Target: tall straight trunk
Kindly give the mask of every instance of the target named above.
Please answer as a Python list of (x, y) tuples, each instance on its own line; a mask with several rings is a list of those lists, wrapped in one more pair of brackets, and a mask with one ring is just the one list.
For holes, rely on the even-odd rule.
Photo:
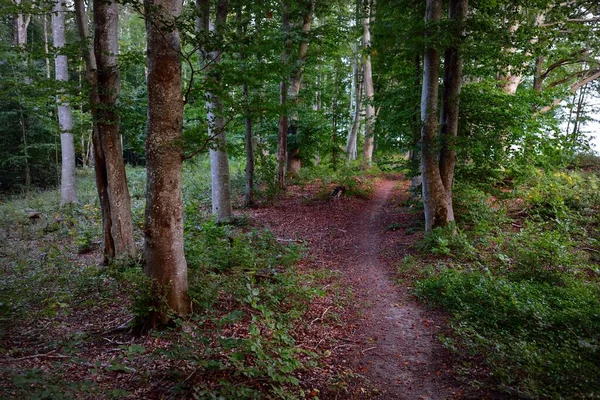
[[(57, 96), (57, 107), (61, 146), (61, 205), (73, 203), (77, 202), (77, 198), (75, 176), (76, 165), (75, 160), (75, 147), (72, 133), (73, 123), (70, 106), (67, 95), (62, 88)], [(54, 4), (52, 15), (52, 29), (54, 46), (58, 53), (55, 57), (55, 79), (61, 84), (68, 82), (68, 65), (67, 56), (60, 53), (66, 44), (65, 35), (65, 25), (64, 21), (65, 5), (61, 0)]]
[[(25, 185), (27, 190), (31, 184), (31, 173), (29, 163), (29, 157), (27, 136), (26, 121), (25, 113), (23, 107), (23, 99), (19, 98), (19, 123), (21, 130), (23, 145), (24, 171), (25, 175)], [(23, 52), (27, 43), (27, 31), (31, 16), (29, 15), (26, 16), (22, 13), (18, 13), (13, 22), (14, 24), (14, 45)], [(25, 84), (31, 84), (31, 79), (27, 76), (25, 76), (24, 81)], [(17, 6), (21, 5), (21, 0), (14, 0), (14, 2)], [(24, 66), (27, 67), (27, 61), (25, 61)]]
[[(421, 157), (420, 145), (421, 127), (421, 123), (419, 113), (420, 111), (418, 102), (415, 102), (415, 110), (412, 131), (412, 139), (411, 148), (409, 152), (410, 170), (415, 175), (411, 178), (410, 189), (411, 195), (415, 197), (418, 196), (418, 193), (422, 184)], [(423, 73), (421, 69), (421, 57), (417, 54), (413, 60), (415, 71), (415, 88), (420, 88), (422, 84), (421, 80)]]
[[(146, 260), (145, 273), (155, 282), (155, 310), (150, 318), (153, 326), (166, 324), (172, 314), (184, 315), (190, 312), (191, 308), (188, 292), (187, 265), (184, 253), (183, 220), (183, 208), (181, 184), (183, 153), (181, 146), (183, 115), (183, 101), (181, 93), (181, 63), (179, 34), (173, 24), (175, 19), (180, 15), (183, 5), (183, 0), (145, 0), (144, 5), (146, 21), (148, 70), (148, 120), (146, 145), (147, 163), (147, 193), (146, 198), (144, 255)], [(164, 309), (163, 298), (170, 310)]]
[(86, 67), (86, 80), (88, 84), (90, 108), (92, 116), (92, 144), (96, 184), (101, 209), (103, 232), (102, 246), (103, 258), (103, 264), (108, 264), (114, 256), (114, 245), (111, 233), (110, 202), (108, 196), (108, 189), (106, 173), (106, 163), (97, 127), (97, 108), (100, 101), (98, 97), (98, 85), (97, 66), (95, 54), (93, 48), (89, 43), (89, 36), (88, 23), (85, 9), (84, 0), (74, 0), (76, 21), (82, 46), (82, 52)]
[[(363, 150), (363, 163), (365, 167), (370, 167), (372, 163), (372, 159), (374, 146), (375, 109), (373, 104), (374, 96), (374, 87), (372, 75), (372, 71), (370, 54), (366, 54), (363, 59), (364, 86), (366, 98), (365, 133), (365, 138)], [(374, 0), (365, 0), (365, 15), (363, 18), (363, 49), (369, 49), (371, 44), (370, 31), (371, 24), (374, 20)]]
[[(204, 50), (208, 55), (208, 76), (213, 86), (207, 94), (206, 104), (208, 124), (208, 136), (214, 140), (209, 152), (211, 175), (212, 203), (212, 212), (219, 222), (230, 220), (233, 214), (232, 210), (229, 168), (226, 138), (225, 121), (223, 115), (223, 104), (217, 92), (220, 88), (221, 82), (221, 75), (219, 69), (222, 49), (213, 48)], [(221, 37), (226, 21), (228, 9), (228, 0), (218, 0), (217, 4), (216, 17), (214, 23), (210, 20), (209, 13), (210, 8), (207, 1), (201, 1), (198, 5), (200, 10), (204, 13), (198, 22), (199, 29), (212, 32), (217, 38)]]
[[(425, 49), (423, 61), (423, 77), (421, 103), (421, 120), (422, 124), (421, 135), (421, 147), (422, 192), (423, 196), (426, 232), (430, 232), (435, 227), (444, 226), (454, 219), (451, 206), (440, 173), (439, 165), (438, 120), (438, 85), (440, 61), (438, 51), (431, 44)], [(442, 0), (427, 0), (425, 21), (427, 25), (439, 23), (441, 14)], [(431, 32), (427, 32), (427, 36), (432, 36)]]
[[(295, 107), (298, 103), (298, 97), (301, 87), (304, 69), (304, 65), (306, 60), (308, 49), (308, 35), (311, 29), (314, 14), (315, 0), (308, 0), (301, 29), (302, 38), (299, 45), (296, 66), (295, 70), (291, 72), (290, 83), (288, 90), (288, 99)], [(289, 152), (287, 164), (288, 170), (291, 174), (296, 175), (300, 172), (302, 162), (301, 162), (299, 145), (296, 140), (295, 147)], [(289, 119), (290, 127), (288, 128), (290, 134), (297, 134), (297, 128), (298, 115), (295, 110)]]
[(360, 66), (361, 64), (357, 58), (353, 64), (354, 94), (354, 106), (352, 112), (352, 118), (353, 122), (348, 135), (347, 144), (347, 161), (350, 162), (356, 160), (357, 154), (357, 145), (358, 133), (360, 125), (360, 113), (362, 105), (362, 101), (363, 83), (361, 77), (361, 70)]
[[(462, 85), (463, 70), (462, 63), (462, 59), (459, 53), (458, 45), (449, 47), (445, 50), (444, 61), (443, 87), (441, 117), (440, 115), (441, 127), (440, 131), (441, 139), (440, 162), (439, 160), (441, 178), (444, 185), (450, 206), (452, 207), (452, 193), (455, 166), (457, 157), (456, 146), (456, 140), (458, 131), (459, 113), (459, 98)], [(456, 37), (463, 37), (463, 26), (467, 11), (468, 4), (468, 0), (450, 0), (449, 9), (449, 18), (456, 26)], [(451, 208), (449, 212), (453, 215), (453, 209)]]
[[(245, 178), (244, 207), (249, 207), (253, 205), (254, 189), (254, 172), (255, 164), (253, 144), (252, 121), (252, 117), (250, 109), (250, 101), (248, 85), (249, 84), (245, 83), (242, 86), (242, 90), (244, 102), (245, 118), (245, 149), (246, 155)], [(237, 18), (237, 24), (238, 34), (241, 39), (247, 36), (247, 23), (243, 23), (242, 18), (242, 9), (240, 4), (236, 10)], [(246, 63), (248, 56), (245, 48), (241, 51), (240, 56), (242, 63)]]
[[(253, 204), (254, 188), (254, 173), (255, 165), (253, 144), (252, 119), (247, 109), (245, 120), (245, 146), (246, 156), (245, 179), (245, 198), (244, 203), (247, 208)], [(247, 105), (249, 101), (248, 85), (244, 84), (242, 88), (245, 101)]]
[[(287, 142), (288, 126), (287, 95), (287, 75), (285, 72), (280, 83), (280, 103), (281, 113), (279, 118), (278, 135), (277, 164), (277, 176), (278, 184), (281, 189), (285, 189), (286, 184), (285, 179), (287, 159)], [(287, 66), (289, 55), (289, 49), (291, 45), (290, 31), (289, 10), (286, 0), (282, 0), (282, 25), (285, 41), (281, 56), (283, 69), (287, 71)]]
[(44, 49), (44, 53), (46, 69), (46, 78), (50, 80), (51, 74), (51, 69), (49, 55), (49, 50), (48, 41), (49, 43), (48, 34), (47, 17), (48, 16), (44, 15), (42, 16), (43, 22), (43, 31)]
[(114, 254), (108, 255), (117, 258), (136, 257), (136, 247), (134, 239), (130, 197), (128, 189), (120, 131), (120, 123), (117, 111), (120, 88), (120, 82), (118, 62), (118, 3), (108, 0), (94, 0), (93, 5), (95, 34), (94, 41), (94, 49), (97, 65), (97, 81), (99, 105), (96, 109), (96, 126), (104, 157), (105, 174), (110, 206), (110, 221), (111, 235), (114, 247)]

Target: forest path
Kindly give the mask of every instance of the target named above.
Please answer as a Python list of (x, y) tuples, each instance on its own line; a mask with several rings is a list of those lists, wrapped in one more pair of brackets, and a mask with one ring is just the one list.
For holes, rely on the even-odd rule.
[(441, 331), (440, 316), (417, 303), (409, 293), (410, 287), (396, 284), (394, 267), (406, 255), (410, 254), (416, 241), (422, 237), (422, 233), (413, 234), (406, 230), (418, 225), (420, 216), (400, 204), (408, 195), (408, 182), (398, 177), (388, 177), (377, 181), (370, 199), (345, 198), (328, 201), (313, 201), (317, 188), (290, 187), (285, 199), (266, 209), (258, 209), (253, 214), (268, 225), (279, 237), (302, 241), (308, 244), (311, 257), (305, 262), (339, 272), (344, 285), (352, 289), (352, 303), (345, 310), (345, 342), (349, 343), (344, 352), (331, 355), (340, 362), (351, 365), (354, 370), (368, 379), (371, 389), (357, 388), (351, 398), (366, 398), (407, 400), (460, 398), (462, 394), (451, 374), (446, 352), (435, 338)]
[[(397, 182), (386, 179), (377, 184), (371, 200), (353, 226), (355, 251), (352, 258), (348, 259), (343, 271), (354, 289), (362, 316), (357, 324), (357, 339), (360, 344), (358, 353), (360, 369), (381, 392), (378, 399), (447, 399), (460, 395), (448, 373), (448, 368), (443, 357), (444, 351), (435, 337), (440, 329), (432, 312), (417, 303), (409, 293), (409, 287), (397, 285), (392, 263), (397, 262), (408, 253), (411, 240), (401, 240), (402, 236), (407, 237), (406, 228), (416, 216), (407, 209), (398, 206), (398, 199), (392, 195)], [(395, 195), (407, 196), (406, 182)], [(388, 235), (390, 225), (398, 228), (395, 235)]]

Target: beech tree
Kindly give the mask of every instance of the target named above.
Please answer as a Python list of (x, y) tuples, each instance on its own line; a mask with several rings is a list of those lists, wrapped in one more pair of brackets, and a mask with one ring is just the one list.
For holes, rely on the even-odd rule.
[(119, 70), (117, 61), (118, 49), (118, 3), (102, 0), (95, 1), (93, 9), (95, 34), (93, 48), (89, 46), (88, 22), (85, 13), (85, 8), (82, 0), (75, 0), (75, 7), (77, 24), (82, 44), (83, 57), (86, 64), (86, 78), (89, 88), (89, 99), (93, 122), (92, 145), (94, 152), (94, 164), (97, 189), (101, 207), (103, 226), (103, 252), (104, 264), (116, 258), (135, 257), (136, 251), (131, 214), (131, 203), (128, 189), (119, 129), (120, 125), (117, 111), (120, 88)]
[[(61, 151), (61, 205), (73, 203), (77, 202), (77, 195), (75, 177), (76, 166), (75, 153), (75, 149), (72, 132), (73, 128), (73, 120), (68, 96), (63, 89), (57, 95), (57, 107), (58, 121), (60, 133)], [(64, 85), (69, 79), (68, 62), (66, 54), (61, 54), (66, 44), (64, 19), (66, 10), (64, 0), (58, 0), (54, 5), (52, 12), (52, 30), (54, 47), (58, 53), (55, 56), (55, 78), (58, 83)]]
[(365, 137), (363, 149), (363, 164), (368, 167), (371, 166), (374, 147), (374, 127), (375, 123), (374, 90), (373, 78), (370, 51), (371, 43), (371, 32), (370, 34), (371, 25), (374, 19), (374, 0), (365, 0), (363, 22), (363, 49), (365, 53), (363, 56), (363, 80), (365, 95), (366, 110), (365, 119), (366, 128), (365, 131)]
[[(184, 253), (183, 226), (183, 210), (181, 184), (181, 174), (183, 158), (182, 142), (183, 102), (181, 91), (181, 59), (179, 34), (174, 21), (181, 14), (183, 0), (145, 0), (144, 5), (147, 36), (148, 80), (148, 127), (146, 144), (147, 166), (147, 185), (144, 241), (144, 254), (146, 261), (145, 271), (155, 284), (155, 309), (150, 319), (153, 326), (167, 323), (171, 315), (184, 315), (190, 312), (191, 307), (188, 294), (187, 265)], [(162, 298), (166, 301), (166, 305), (161, 303)]]
[[(212, 213), (216, 216), (218, 221), (226, 221), (232, 218), (230, 179), (226, 135), (226, 125), (223, 113), (223, 105), (218, 92), (221, 91), (221, 75), (219, 64), (222, 58), (222, 50), (212, 44), (212, 48), (205, 48), (203, 54), (203, 63), (207, 71), (207, 81), (208, 90), (206, 97), (206, 103), (208, 126), (208, 138), (213, 141), (209, 151), (211, 174), (212, 208)], [(222, 42), (222, 35), (225, 28), (228, 10), (228, 0), (218, 0), (216, 7), (216, 17), (211, 22), (210, 13), (210, 4), (208, 0), (198, 0), (198, 6), (200, 14), (198, 25), (203, 32), (212, 34), (217, 42)]]
[[(421, 109), (422, 126), (421, 143), (422, 192), (424, 205), (426, 233), (437, 227), (443, 227), (454, 221), (454, 214), (452, 202), (452, 189), (456, 157), (455, 142), (458, 126), (459, 96), (462, 83), (462, 63), (457, 39), (446, 50), (444, 56), (444, 89), (442, 99), (441, 130), (438, 126), (438, 86), (440, 61), (438, 52), (433, 41), (429, 40), (426, 45), (423, 61), (423, 79)], [(460, 37), (467, 11), (467, 0), (451, 0), (449, 7), (449, 19), (454, 23), (455, 37)], [(426, 7), (425, 21), (428, 26), (427, 35), (430, 40), (434, 35), (433, 29), (439, 23), (442, 10), (442, 0), (427, 0)]]

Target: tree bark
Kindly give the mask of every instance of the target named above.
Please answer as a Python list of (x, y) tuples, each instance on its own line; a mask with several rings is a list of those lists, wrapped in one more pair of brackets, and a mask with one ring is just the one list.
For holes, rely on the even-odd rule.
[(127, 182), (120, 131), (120, 123), (117, 111), (120, 91), (120, 82), (118, 62), (118, 3), (108, 0), (94, 0), (94, 23), (95, 29), (94, 48), (97, 65), (98, 93), (99, 107), (97, 107), (97, 128), (105, 160), (106, 178), (110, 208), (111, 234), (114, 246), (114, 258), (135, 257), (136, 253), (131, 212), (131, 205)]
[[(222, 222), (230, 220), (233, 214), (232, 210), (229, 168), (227, 149), (225, 124), (222, 101), (216, 91), (221, 84), (221, 75), (219, 71), (219, 64), (221, 60), (221, 49), (205, 49), (208, 55), (210, 64), (207, 73), (214, 91), (208, 91), (206, 103), (208, 126), (208, 136), (214, 141), (209, 151), (211, 174), (212, 204), (212, 213), (217, 217), (217, 221)], [(215, 23), (211, 23), (209, 15), (203, 15), (198, 22), (202, 30), (212, 32), (218, 39), (222, 36), (221, 32), (227, 22), (228, 0), (218, 0)], [(208, 14), (210, 9), (207, 2), (199, 5), (199, 9)]]
[[(438, 85), (440, 61), (438, 52), (433, 45), (429, 44), (425, 49), (423, 61), (423, 80), (421, 102), (421, 119), (422, 123), (421, 138), (421, 147), (422, 190), (425, 218), (425, 229), (428, 233), (434, 228), (446, 225), (454, 219), (451, 203), (448, 198), (440, 173), (439, 162), (438, 125)], [(426, 7), (426, 24), (435, 24), (440, 21), (442, 4), (441, 0), (427, 0)], [(428, 31), (425, 35), (432, 37), (432, 32)]]
[[(183, 208), (181, 184), (181, 176), (183, 153), (181, 146), (183, 115), (183, 101), (181, 93), (181, 63), (179, 34), (173, 24), (175, 19), (180, 15), (184, 0), (144, 0), (147, 37), (148, 74), (148, 128), (146, 144), (147, 164), (147, 193), (146, 200), (144, 253), (146, 261), (145, 272), (155, 283), (154, 303), (156, 307), (151, 316), (152, 326), (167, 324), (171, 314), (184, 315), (190, 312), (191, 306), (188, 294), (187, 265), (184, 253), (183, 222)], [(166, 300), (167, 310), (161, 300)]]
[(360, 125), (360, 119), (362, 103), (363, 85), (361, 77), (361, 69), (360, 67), (361, 63), (356, 59), (353, 66), (354, 72), (354, 105), (352, 118), (353, 122), (348, 136), (347, 145), (347, 161), (351, 162), (357, 159), (357, 145), (358, 133)]
[[(75, 176), (76, 165), (75, 162), (75, 150), (72, 132), (73, 126), (72, 116), (68, 96), (62, 88), (57, 96), (58, 120), (59, 124), (61, 147), (61, 205), (76, 203), (77, 199)], [(65, 7), (63, 0), (59, 0), (54, 4), (52, 16), (52, 29), (54, 46), (58, 52), (55, 57), (55, 79), (60, 84), (68, 82), (68, 65), (67, 56), (60, 53), (66, 44), (65, 35), (65, 25), (64, 21)]]
[[(459, 100), (462, 83), (463, 72), (462, 59), (459, 53), (458, 43), (457, 45), (446, 48), (444, 58), (444, 69), (443, 82), (442, 105), (440, 120), (441, 122), (441, 145), (439, 166), (441, 178), (446, 191), (450, 208), (448, 212), (453, 218), (452, 199), (452, 191), (457, 154), (456, 149), (456, 139), (458, 131), (459, 115)], [(468, 0), (451, 0), (449, 6), (449, 18), (456, 26), (457, 32), (455, 36), (460, 39), (464, 34), (463, 27), (466, 16), (468, 4)]]
[[(287, 73), (284, 73), (280, 85), (280, 102), (281, 112), (279, 120), (278, 133), (277, 166), (277, 178), (278, 184), (281, 189), (285, 189), (286, 186), (285, 177), (287, 161), (287, 145), (288, 123), (287, 98)], [(284, 47), (282, 51), (282, 67), (286, 72), (289, 55), (289, 48), (291, 45), (290, 32), (289, 9), (286, 0), (282, 0), (282, 26), (285, 39)]]
[[(372, 71), (370, 54), (368, 52), (363, 59), (363, 65), (365, 96), (366, 104), (365, 127), (365, 139), (363, 149), (363, 163), (365, 167), (370, 167), (372, 163), (372, 159), (374, 146), (375, 109), (373, 104), (374, 96), (374, 87), (372, 75)], [(371, 41), (370, 34), (370, 27), (374, 19), (374, 0), (366, 0), (365, 15), (363, 19), (363, 48), (370, 52)]]
[[(303, 23), (301, 29), (302, 38), (299, 45), (297, 61), (296, 66), (290, 77), (290, 84), (288, 90), (288, 98), (295, 107), (298, 103), (298, 96), (300, 91), (304, 68), (308, 50), (308, 35), (311, 29), (314, 14), (315, 0), (308, 0), (307, 4), (307, 8), (303, 18)], [(297, 142), (295, 146), (289, 153), (287, 166), (289, 174), (296, 175), (300, 172), (302, 162), (300, 156), (300, 150), (299, 145)], [(290, 126), (288, 132), (292, 134), (297, 134), (297, 125), (298, 115), (295, 110), (290, 119)]]
[[(245, 179), (244, 206), (249, 207), (253, 205), (254, 199), (254, 169), (255, 163), (253, 142), (252, 119), (250, 104), (249, 88), (247, 83), (242, 83), (242, 90), (244, 105), (245, 119), (245, 150), (246, 154)], [(236, 11), (237, 25), (237, 31), (239, 38), (243, 40), (247, 35), (248, 22), (243, 22), (242, 15), (242, 5), (238, 4)], [(246, 47), (240, 51), (240, 58), (243, 64), (247, 63), (248, 56)], [(247, 68), (242, 67), (244, 75)]]
[(115, 254), (113, 241), (111, 233), (110, 203), (108, 196), (108, 189), (106, 173), (106, 164), (97, 127), (97, 108), (100, 101), (98, 97), (98, 85), (97, 66), (95, 54), (93, 48), (89, 43), (89, 35), (88, 24), (83, 0), (74, 0), (76, 21), (82, 45), (82, 52), (86, 67), (86, 80), (88, 84), (90, 108), (93, 123), (92, 128), (92, 143), (96, 184), (101, 210), (103, 230), (102, 250), (103, 256), (103, 264), (108, 264)]
[[(27, 31), (29, 24), (31, 20), (31, 15), (25, 15), (19, 11), (13, 22), (14, 26), (14, 41), (17, 47), (25, 48), (27, 42)], [(22, 5), (22, 0), (14, 0), (14, 3), (18, 6)]]

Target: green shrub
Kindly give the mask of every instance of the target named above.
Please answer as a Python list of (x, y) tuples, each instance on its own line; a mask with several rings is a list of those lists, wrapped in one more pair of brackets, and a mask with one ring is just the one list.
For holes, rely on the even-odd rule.
[(464, 361), (468, 362), (469, 357), (482, 356), (499, 386), (505, 389), (509, 389), (509, 393), (522, 392), (533, 398), (543, 397), (554, 398), (593, 398), (599, 396), (597, 384), (600, 380), (600, 313), (600, 292), (597, 286), (574, 281), (558, 286), (530, 281), (514, 281), (477, 272), (459, 272), (448, 269), (437, 276), (418, 281), (416, 288), (416, 293), (447, 309), (453, 316), (453, 334), (445, 340), (447, 346), (466, 356)]

